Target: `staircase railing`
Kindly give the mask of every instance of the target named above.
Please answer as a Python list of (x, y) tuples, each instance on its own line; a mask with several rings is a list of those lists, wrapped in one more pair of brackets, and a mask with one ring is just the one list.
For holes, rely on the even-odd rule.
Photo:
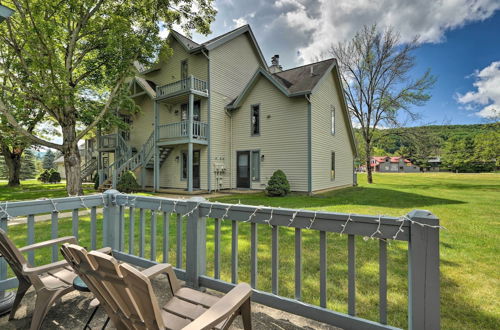
[(139, 151), (133, 155), (131, 154), (132, 152), (130, 150), (130, 155), (127, 159), (117, 162), (115, 170), (113, 174), (113, 187), (116, 187), (117, 182), (123, 173), (127, 171), (132, 171), (142, 166), (145, 166), (148, 161), (153, 154), (154, 146), (154, 131), (148, 138)]
[(93, 158), (82, 166), (82, 178), (84, 178), (90, 176), (97, 168), (97, 159)]

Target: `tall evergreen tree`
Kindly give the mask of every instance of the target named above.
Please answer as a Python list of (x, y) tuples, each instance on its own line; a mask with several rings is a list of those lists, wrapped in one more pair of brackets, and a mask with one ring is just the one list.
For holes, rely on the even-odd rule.
[(50, 149), (44, 154), (42, 166), (44, 170), (45, 169), (50, 169), (55, 168), (54, 160), (56, 155)]
[(28, 150), (25, 150), (22, 157), (20, 175), (20, 179), (23, 180), (32, 179), (36, 178), (36, 174), (35, 158), (34, 154), (32, 150), (26, 149)]

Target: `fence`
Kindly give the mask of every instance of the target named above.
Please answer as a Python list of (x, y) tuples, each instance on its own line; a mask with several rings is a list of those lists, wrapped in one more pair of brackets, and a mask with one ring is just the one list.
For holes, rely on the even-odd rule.
[[(102, 246), (111, 246), (118, 259), (143, 267), (148, 267), (156, 263), (158, 248), (162, 251), (162, 262), (169, 262), (170, 240), (170, 221), (176, 221), (176, 272), (188, 285), (197, 288), (202, 286), (227, 293), (238, 281), (238, 233), (240, 224), (247, 223), (251, 226), (250, 249), (250, 283), (254, 289), (253, 300), (262, 304), (343, 328), (368, 329), (393, 329), (387, 322), (387, 240), (408, 241), (408, 329), (440, 329), (439, 274), (439, 220), (428, 211), (416, 210), (401, 218), (313, 211), (233, 204), (211, 203), (201, 198), (179, 200), (121, 194), (114, 190), (110, 190), (101, 195), (8, 203), (0, 203), (0, 227), (7, 231), (8, 217), (27, 216), (27, 245), (35, 242), (35, 215), (51, 213), (51, 238), (58, 237), (59, 212), (70, 210), (73, 236), (78, 237), (79, 221), (79, 210), (87, 209), (90, 217), (90, 248), (95, 249), (101, 245), (97, 241), (98, 223), (102, 221)], [(356, 251), (355, 236), (379, 238), (379, 323), (356, 316)], [(348, 314), (343, 314), (326, 308), (327, 262), (326, 236), (328, 232), (347, 234), (348, 274)], [(302, 264), (303, 236), (304, 229), (319, 232), (319, 306), (301, 302), (303, 291)], [(295, 299), (280, 296), (278, 284), (280, 228), (294, 228), (294, 249)], [(259, 228), (263, 226), (271, 227), (271, 292), (257, 290), (258, 274), (257, 270), (258, 258), (257, 248)], [(221, 223), (226, 220), (231, 221), (231, 282), (221, 281)], [(0, 265), (0, 290), (17, 287), (16, 278), (7, 279), (7, 268), (3, 260)], [(207, 218), (214, 218), (214, 256), (207, 256)], [(149, 240), (150, 256), (146, 259), (146, 213), (150, 213), (150, 234)], [(214, 270), (213, 277), (206, 273), (207, 258), (213, 258)], [(54, 262), (58, 257), (57, 246), (53, 246), (50, 256)], [(162, 248), (157, 246), (157, 234), (159, 228), (162, 233)], [(34, 250), (28, 253), (28, 261), (34, 265)], [(102, 220), (98, 220), (98, 208), (103, 208)], [(186, 226), (185, 237), (182, 230), (184, 222)], [(134, 227), (138, 216), (139, 229)], [(124, 230), (127, 221), (128, 233)]]

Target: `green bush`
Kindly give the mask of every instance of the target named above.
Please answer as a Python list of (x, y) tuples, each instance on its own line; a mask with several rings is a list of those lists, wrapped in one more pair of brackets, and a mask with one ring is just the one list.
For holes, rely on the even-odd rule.
[(267, 195), (272, 197), (277, 196), (286, 196), (290, 191), (290, 185), (285, 174), (282, 170), (276, 170), (273, 174), (269, 181), (265, 190)]
[(120, 179), (117, 185), (117, 190), (123, 193), (127, 193), (136, 192), (140, 190), (140, 187), (133, 172), (131, 171), (127, 171), (121, 175)]
[(42, 182), (44, 183), (48, 183), (50, 178), (51, 172), (51, 171), (46, 169), (39, 175), (37, 179)]
[(52, 183), (57, 183), (61, 182), (61, 177), (60, 173), (52, 169), (49, 178), (49, 182)]

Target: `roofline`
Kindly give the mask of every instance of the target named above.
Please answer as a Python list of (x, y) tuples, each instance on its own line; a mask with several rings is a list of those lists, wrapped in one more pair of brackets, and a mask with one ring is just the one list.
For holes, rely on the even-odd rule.
[[(156, 92), (155, 95), (152, 95), (145, 86), (143, 86), (141, 82), (137, 79), (139, 77), (135, 76), (134, 76), (130, 82), (129, 87), (134, 83), (136, 83), (143, 89), (145, 93), (153, 99), (157, 98), (156, 97)], [(145, 80), (147, 79), (143, 78), (141, 78)], [(154, 90), (152, 87), (150, 88)], [(147, 84), (147, 81), (146, 82)]]
[(226, 106), (226, 109), (232, 110), (240, 107), (240, 105), (247, 95), (251, 90), (255, 84), (257, 80), (260, 75), (264, 76), (266, 78), (287, 97), (294, 97), (299, 96), (306, 95), (311, 93), (311, 91), (304, 91), (293, 93), (291, 93), (278, 82), (276, 80), (269, 72), (261, 67), (259, 67), (246, 85), (243, 91), (239, 95), (236, 99), (233, 104)]

